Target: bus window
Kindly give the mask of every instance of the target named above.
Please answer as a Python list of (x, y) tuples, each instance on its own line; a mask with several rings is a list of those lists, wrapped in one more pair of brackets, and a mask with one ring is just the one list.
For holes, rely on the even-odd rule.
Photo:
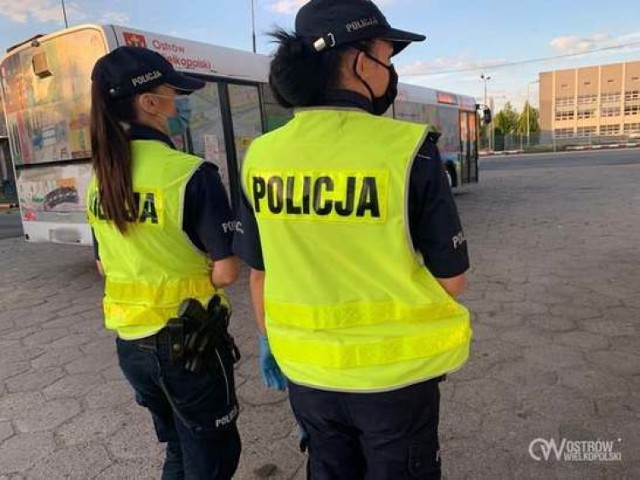
[(414, 102), (398, 101), (395, 105), (395, 117), (400, 120), (424, 124), (428, 124), (436, 128), (441, 135), (438, 145), (443, 160), (457, 162), (460, 151), (460, 141), (458, 119), (458, 112), (457, 108), (441, 105), (439, 106)]
[(250, 144), (256, 137), (262, 134), (262, 121), (259, 95), (257, 86), (230, 84), (228, 86), (230, 107), (233, 126), (234, 138), (234, 142), (236, 149), (238, 172), (241, 171), (243, 159)]
[(426, 123), (427, 121), (424, 109), (425, 105), (416, 102), (398, 101), (394, 105), (395, 119), (417, 123)]
[(260, 90), (262, 98), (265, 133), (274, 130), (287, 123), (292, 118), (293, 114), (292, 110), (283, 107), (278, 104), (269, 85), (267, 84), (260, 84)]
[(39, 46), (22, 49), (7, 57), (0, 66), (7, 121), (13, 158), (16, 165), (51, 162), (72, 159), (90, 158), (89, 118), (90, 104), (91, 71), (96, 60), (105, 53), (106, 49), (101, 31), (93, 29), (88, 29), (63, 34), (42, 42)]
[(191, 117), (189, 129), (191, 134), (186, 137), (189, 144), (180, 143), (181, 139), (173, 139), (177, 146), (218, 166), (221, 178), (226, 188), (230, 189), (226, 147), (225, 144), (219, 92), (219, 85), (211, 81), (202, 89), (193, 93), (190, 97)]
[(424, 124), (428, 124), (432, 126), (436, 126), (436, 107), (433, 105), (415, 102), (401, 101), (397, 101), (394, 105), (393, 110), (395, 119)]
[(458, 109), (441, 105), (436, 107), (433, 124), (441, 134), (438, 145), (442, 158), (445, 163), (450, 161), (455, 163), (459, 163), (460, 147), (460, 137), (459, 128)]

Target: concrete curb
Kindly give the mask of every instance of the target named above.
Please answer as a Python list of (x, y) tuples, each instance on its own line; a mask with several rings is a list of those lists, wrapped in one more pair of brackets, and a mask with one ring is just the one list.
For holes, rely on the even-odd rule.
[(524, 150), (517, 150), (499, 151), (479, 152), (479, 158), (488, 157), (512, 155), (520, 155), (524, 154), (531, 155), (537, 155), (560, 154), (564, 152), (582, 151), (601, 150), (624, 149), (631, 149), (640, 148), (640, 143), (626, 143), (622, 144), (592, 145), (569, 146), (561, 151), (559, 150), (555, 152), (551, 151), (547, 152), (527, 152)]
[(489, 152), (479, 153), (480, 158), (481, 157), (492, 156), (499, 156), (512, 155), (525, 153), (525, 151), (523, 150), (509, 150), (507, 151), (499, 151)]
[(617, 149), (636, 148), (640, 146), (640, 143), (627, 143), (623, 144), (613, 144), (601, 145), (579, 146), (570, 146), (565, 149), (568, 151), (580, 151), (589, 150), (612, 149)]

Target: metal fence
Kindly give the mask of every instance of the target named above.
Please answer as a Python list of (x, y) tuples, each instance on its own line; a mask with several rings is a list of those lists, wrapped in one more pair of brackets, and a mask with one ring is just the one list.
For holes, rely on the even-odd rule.
[(509, 152), (519, 151), (528, 152), (562, 151), (605, 148), (630, 147), (640, 146), (640, 135), (594, 136), (558, 136), (549, 131), (543, 131), (525, 135), (500, 135), (496, 134), (491, 138), (479, 138), (480, 151)]

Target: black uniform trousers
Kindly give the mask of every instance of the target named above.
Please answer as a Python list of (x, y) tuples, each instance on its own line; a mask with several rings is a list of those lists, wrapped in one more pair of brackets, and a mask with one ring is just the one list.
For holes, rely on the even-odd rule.
[(116, 339), (120, 367), (135, 392), (136, 401), (150, 411), (159, 441), (167, 443), (166, 456), (161, 480), (230, 480), (236, 471), (241, 451), (241, 444), (236, 422), (239, 410), (236, 398), (232, 355), (227, 349), (219, 349), (217, 358), (219, 365), (212, 365), (209, 371), (199, 374), (188, 372), (180, 365), (174, 365), (170, 360), (170, 345), (166, 335), (155, 335), (146, 339), (130, 341)]
[(289, 388), (290, 401), (297, 420), (308, 436), (309, 461), (307, 467), (309, 480), (371, 480), (440, 479), (441, 472), (438, 437), (439, 409), (440, 394), (439, 387), (441, 377), (400, 389), (381, 393), (350, 393), (325, 391), (290, 383)]

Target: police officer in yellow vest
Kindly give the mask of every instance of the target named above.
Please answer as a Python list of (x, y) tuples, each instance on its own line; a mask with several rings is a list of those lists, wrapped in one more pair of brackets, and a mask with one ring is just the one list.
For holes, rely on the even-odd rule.
[(438, 383), (444, 375), (460, 368), (468, 358), (471, 333), (468, 311), (454, 299), (462, 292), (469, 263), (464, 236), (436, 144), (438, 137), (428, 126), (398, 121), (383, 116), (395, 99), (398, 79), (390, 58), (423, 36), (391, 28), (380, 10), (369, 0), (311, 0), (297, 13), (295, 33), (275, 32), (279, 46), (271, 65), (270, 83), (281, 105), (295, 108), (295, 117), (287, 125), (252, 142), (241, 173), (250, 212), (243, 219), (245, 236), (236, 238), (236, 252), (252, 266), (251, 285), (259, 327), (264, 334), (260, 362), (266, 385), (281, 388), (287, 379), (292, 409), (309, 440), (309, 474), (311, 479), (383, 480), (441, 478), (438, 440), (439, 402)]
[(228, 227), (231, 217), (228, 199), (216, 167), (175, 149), (172, 139), (184, 133), (188, 124), (189, 94), (205, 86), (203, 81), (177, 73), (164, 57), (147, 49), (132, 47), (120, 47), (97, 61), (92, 74), (91, 134), (95, 175), (88, 188), (87, 203), (90, 222), (94, 232), (98, 266), (105, 278), (104, 316), (107, 328), (117, 332), (117, 348), (120, 367), (135, 391), (136, 400), (151, 412), (159, 441), (168, 443), (162, 479), (231, 479), (236, 469), (240, 453), (240, 440), (235, 422), (238, 412), (234, 386), (232, 351), (221, 347), (203, 373), (188, 372), (183, 365), (172, 361), (173, 334), (165, 325), (176, 315), (183, 299), (194, 298), (204, 304), (221, 288), (235, 281), (238, 274), (237, 260), (232, 253)]

